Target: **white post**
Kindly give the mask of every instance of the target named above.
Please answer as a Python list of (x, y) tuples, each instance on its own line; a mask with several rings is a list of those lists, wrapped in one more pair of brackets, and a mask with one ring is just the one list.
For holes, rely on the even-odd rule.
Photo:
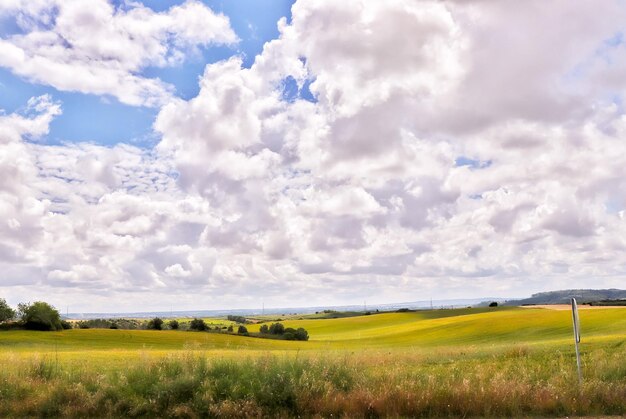
[(580, 325), (577, 306), (576, 299), (571, 297), (571, 302), (573, 321), (574, 335), (576, 355), (577, 366), (577, 370), (578, 374), (579, 384), (582, 384), (582, 376), (580, 354), (579, 348), (580, 338)]

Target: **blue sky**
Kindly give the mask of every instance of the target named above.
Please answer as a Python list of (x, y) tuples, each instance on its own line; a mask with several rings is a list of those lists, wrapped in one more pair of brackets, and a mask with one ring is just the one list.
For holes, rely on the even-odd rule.
[[(18, 111), (24, 107), (29, 98), (49, 93), (54, 100), (62, 103), (63, 114), (57, 117), (50, 125), (50, 132), (43, 141), (48, 144), (59, 144), (65, 142), (92, 142), (105, 145), (127, 143), (142, 147), (150, 147), (158, 141), (158, 137), (151, 128), (159, 108), (126, 105), (111, 97), (60, 91), (52, 87), (34, 83), (13, 74), (7, 69), (0, 67), (0, 108), (7, 113)], [(278, 37), (277, 21), (282, 17), (290, 21), (292, 0), (267, 0), (259, 8), (259, 2), (254, 0), (228, 0), (224, 1), (203, 1), (213, 11), (224, 14), (229, 18), (231, 26), (240, 39), (239, 44), (232, 46), (211, 46), (201, 49), (199, 54), (191, 55), (180, 65), (169, 67), (149, 67), (142, 70), (141, 75), (150, 78), (157, 78), (176, 87), (176, 97), (188, 100), (196, 96), (199, 90), (198, 81), (206, 65), (237, 55), (243, 57), (243, 66), (248, 67), (253, 64), (255, 56), (262, 52), (264, 43)], [(20, 29), (12, 18), (0, 19), (0, 36), (20, 33)], [(142, 3), (157, 12), (164, 11), (182, 1), (149, 0)], [(117, 6), (123, 2), (116, 1)]]

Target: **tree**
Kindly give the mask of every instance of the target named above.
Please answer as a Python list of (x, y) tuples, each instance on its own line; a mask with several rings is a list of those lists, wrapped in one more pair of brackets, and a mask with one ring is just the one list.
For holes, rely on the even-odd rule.
[(491, 302), (489, 305), (489, 307), (497, 307), (498, 305), (498, 303), (496, 302)]
[(61, 330), (62, 326), (59, 312), (53, 307), (47, 303), (39, 301), (32, 303), (20, 303), (18, 306), (18, 310), (19, 316), (23, 323), (25, 328), (31, 330), (53, 330)]
[(164, 321), (160, 318), (156, 317), (149, 321), (147, 325), (147, 329), (154, 330), (162, 330), (163, 322)]
[(233, 330), (234, 330), (232, 325), (229, 325), (227, 329), (228, 332), (233, 332)]
[(263, 325), (261, 325), (260, 329), (260, 333), (264, 334), (268, 334), (269, 332), (269, 327), (265, 324)]
[(190, 330), (204, 331), (207, 330), (207, 326), (203, 319), (194, 318), (190, 323)]
[(175, 320), (171, 320), (168, 322), (168, 326), (171, 328), (169, 329), (175, 330), (179, 329), (179, 323), (178, 321), (174, 319)]
[(246, 327), (242, 325), (239, 325), (237, 333), (239, 334), (248, 335), (248, 331)]
[(6, 303), (5, 299), (0, 299), (0, 323), (4, 322), (5, 321), (13, 319), (15, 316), (15, 311)]

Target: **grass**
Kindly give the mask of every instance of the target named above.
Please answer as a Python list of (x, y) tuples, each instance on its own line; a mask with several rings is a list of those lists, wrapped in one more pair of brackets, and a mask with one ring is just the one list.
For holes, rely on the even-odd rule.
[[(277, 341), (221, 334), (177, 331), (72, 330), (55, 333), (16, 331), (0, 332), (0, 417), (23, 416), (169, 416), (176, 417), (253, 416), (523, 416), (625, 415), (626, 407), (626, 309), (581, 310), (584, 384), (577, 386), (570, 313), (541, 309), (497, 308), (394, 313), (332, 319), (291, 319), (284, 322), (287, 327), (306, 327), (312, 339), (308, 342)], [(246, 325), (251, 332), (260, 325)]]

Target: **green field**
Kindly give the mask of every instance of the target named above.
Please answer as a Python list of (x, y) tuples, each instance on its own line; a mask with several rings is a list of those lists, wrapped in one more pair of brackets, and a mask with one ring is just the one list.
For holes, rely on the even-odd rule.
[[(91, 329), (56, 332), (0, 331), (0, 416), (46, 415), (59, 416), (181, 416), (186, 417), (263, 415), (346, 416), (436, 416), (569, 415), (626, 414), (626, 309), (581, 310), (582, 352), (585, 379), (581, 387), (577, 383), (570, 312), (542, 309), (496, 308), (385, 313), (332, 319), (288, 319), (282, 322), (288, 327), (304, 327), (311, 337), (307, 343), (200, 332)], [(246, 325), (251, 332), (258, 331), (260, 324)]]

